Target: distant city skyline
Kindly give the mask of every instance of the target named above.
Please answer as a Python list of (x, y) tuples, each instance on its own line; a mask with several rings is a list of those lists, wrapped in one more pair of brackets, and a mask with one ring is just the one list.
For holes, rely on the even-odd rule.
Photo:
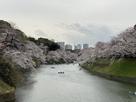
[[(71, 50), (70, 49), (76, 50), (85, 49), (90, 47), (89, 44), (86, 43), (82, 44), (78, 44), (80, 43), (76, 44), (75, 43), (73, 44), (68, 44), (64, 42), (56, 42), (60, 47), (67, 50), (67, 49)], [(53, 40), (54, 42), (54, 39)]]

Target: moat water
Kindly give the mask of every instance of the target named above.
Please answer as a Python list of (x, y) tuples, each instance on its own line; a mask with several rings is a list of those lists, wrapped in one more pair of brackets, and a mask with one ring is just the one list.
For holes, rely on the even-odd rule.
[[(22, 85), (17, 88), (16, 95), (16, 102), (136, 102), (136, 96), (132, 94), (128, 93), (130, 92), (134, 93), (132, 92), (136, 91), (136, 85), (133, 85), (125, 83), (114, 81), (109, 80), (104, 78), (102, 78), (92, 74), (86, 70), (84, 69), (79, 70), (80, 68), (77, 64), (73, 65), (74, 64), (70, 64), (68, 65), (43, 65), (39, 68), (37, 73), (32, 73), (27, 81), (25, 81)], [(64, 74), (58, 74), (59, 71), (64, 71)]]

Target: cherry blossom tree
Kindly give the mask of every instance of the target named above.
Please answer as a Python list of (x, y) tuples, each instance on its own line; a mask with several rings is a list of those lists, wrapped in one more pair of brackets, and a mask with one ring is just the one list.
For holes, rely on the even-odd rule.
[(112, 37), (111, 41), (107, 42), (108, 43), (101, 42), (97, 42), (93, 51), (92, 50), (91, 58), (89, 59), (104, 58), (119, 58), (126, 57), (124, 58), (128, 57), (135, 58), (136, 56), (136, 25), (133, 27), (131, 27), (125, 30), (119, 34), (115, 37)]

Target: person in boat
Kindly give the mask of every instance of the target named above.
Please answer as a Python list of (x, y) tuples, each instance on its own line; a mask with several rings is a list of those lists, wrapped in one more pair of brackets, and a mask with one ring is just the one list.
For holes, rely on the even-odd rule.
[(64, 71), (59, 71), (58, 74), (64, 74)]
[(52, 67), (50, 68), (54, 68), (56, 67)]

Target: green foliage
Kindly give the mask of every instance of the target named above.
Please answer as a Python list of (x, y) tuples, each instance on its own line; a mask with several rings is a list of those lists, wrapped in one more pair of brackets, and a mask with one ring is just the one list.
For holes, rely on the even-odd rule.
[(48, 46), (48, 50), (50, 51), (54, 51), (61, 48), (60, 47), (58, 44), (51, 41), (45, 38), (38, 38), (38, 40), (36, 40), (36, 39), (32, 37), (28, 37), (28, 41), (29, 40), (33, 42), (37, 45), (39, 46), (41, 44), (45, 45), (43, 46)]
[(40, 45), (41, 43), (45, 46), (48, 46), (49, 50), (48, 48), (49, 51), (54, 51), (61, 48), (60, 47), (58, 44), (51, 41), (45, 38), (38, 38), (37, 45)]
[(60, 58), (58, 62), (58, 64), (62, 64), (66, 63), (64, 59), (62, 58)]
[(6, 93), (13, 92), (15, 89), (7, 84), (1, 79), (0, 80), (0, 94), (5, 94)]
[(0, 78), (9, 85), (13, 87), (16, 87), (16, 85), (21, 78), (21, 76), (19, 72), (6, 60), (2, 58), (0, 60)]
[(37, 45), (40, 45), (41, 43), (45, 46), (49, 46), (54, 42), (52, 42), (49, 40), (45, 38), (38, 38)]
[(56, 64), (57, 61), (53, 60), (54, 59), (50, 59), (45, 61), (49, 64)]
[(45, 61), (49, 64), (62, 64), (66, 63), (63, 58), (61, 58), (57, 60), (51, 59)]
[(49, 47), (49, 51), (54, 51), (61, 48), (60, 47), (57, 43), (53, 43), (49, 46), (47, 47)]
[[(134, 58), (124, 58), (120, 59), (116, 59), (112, 60), (106, 59), (98, 59), (94, 62), (92, 66), (91, 65), (90, 63), (86, 63), (82, 65), (82, 66), (91, 71), (99, 72), (102, 73), (112, 75), (118, 76), (122, 76), (126, 77), (124, 76), (131, 77), (136, 77), (136, 59)], [(97, 63), (99, 64), (96, 64)], [(106, 66), (103, 66), (104, 65)]]
[(28, 37), (28, 40), (34, 42), (36, 45), (37, 41), (36, 39), (32, 37)]
[(42, 65), (42, 63), (40, 59), (36, 59), (36, 58), (32, 60), (35, 62), (36, 66), (39, 66), (41, 63)]
[(25, 32), (22, 32), (22, 31), (18, 29), (14, 29), (14, 32), (18, 34), (17, 35), (16, 38), (22, 40), (20, 41), (24, 41), (28, 40), (27, 36), (23, 33)]
[(0, 20), (0, 28), (3, 27), (1, 28), (5, 27), (4, 28), (6, 27), (11, 28), (11, 24), (3, 20)]

